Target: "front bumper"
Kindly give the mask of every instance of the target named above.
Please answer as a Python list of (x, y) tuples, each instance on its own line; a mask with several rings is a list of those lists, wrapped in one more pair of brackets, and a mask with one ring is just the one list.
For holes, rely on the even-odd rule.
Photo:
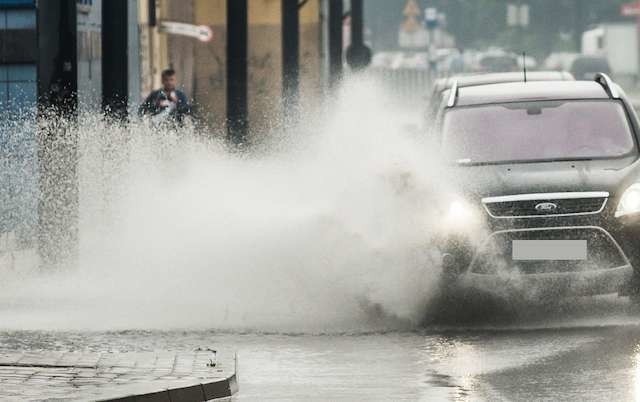
[(516, 295), (538, 300), (553, 297), (574, 295), (594, 295), (624, 292), (633, 278), (633, 269), (630, 264), (614, 268), (576, 272), (533, 274), (506, 274), (491, 275), (468, 272), (459, 278), (459, 284), (466, 288), (476, 289), (489, 293), (498, 293), (508, 297)]
[[(566, 216), (560, 217), (495, 219), (487, 215), (484, 227), (490, 229), (485, 239), (479, 242), (471, 236), (458, 235), (441, 242), (441, 250), (449, 256), (444, 268), (449, 277), (455, 276), (461, 285), (491, 292), (505, 292), (540, 297), (552, 295), (589, 295), (621, 292), (626, 293), (635, 286), (640, 272), (640, 217), (615, 218), (612, 211), (605, 210), (598, 214), (586, 216)], [(525, 263), (511, 260), (509, 245), (512, 238), (531, 238), (535, 239), (560, 238), (565, 234), (572, 239), (584, 238), (579, 231), (598, 233), (599, 240), (593, 240), (589, 237), (589, 260), (582, 264), (561, 264), (553, 261), (547, 262)], [(487, 255), (487, 248), (491, 250), (497, 269), (489, 270), (481, 267), (483, 256)], [(504, 240), (497, 245), (491, 242), (498, 236), (503, 236)], [(495, 260), (495, 253), (503, 255)]]

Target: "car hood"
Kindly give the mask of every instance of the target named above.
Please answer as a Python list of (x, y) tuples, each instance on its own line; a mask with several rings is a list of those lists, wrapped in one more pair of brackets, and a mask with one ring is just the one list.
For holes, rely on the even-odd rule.
[(623, 191), (632, 183), (640, 180), (640, 162), (635, 156), (619, 159), (566, 162), (543, 162), (493, 165), (469, 166), (459, 166), (455, 168), (455, 179), (461, 192), (470, 197), (481, 197), (537, 193), (597, 191), (606, 191), (610, 193), (612, 198), (616, 198), (619, 192)]

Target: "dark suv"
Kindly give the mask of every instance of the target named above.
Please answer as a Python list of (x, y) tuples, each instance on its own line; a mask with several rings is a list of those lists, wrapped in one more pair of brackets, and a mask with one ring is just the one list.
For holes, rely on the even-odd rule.
[(509, 83), (460, 88), (454, 82), (449, 92), (446, 106), (440, 114), (438, 134), (442, 153), (456, 167), (461, 193), (450, 200), (440, 243), (447, 282), (495, 291), (509, 288), (532, 294), (600, 294), (617, 292), (634, 295), (639, 292), (636, 277), (640, 270), (640, 174), (639, 145), (640, 121), (623, 91), (604, 74), (598, 74), (594, 81), (572, 81)]

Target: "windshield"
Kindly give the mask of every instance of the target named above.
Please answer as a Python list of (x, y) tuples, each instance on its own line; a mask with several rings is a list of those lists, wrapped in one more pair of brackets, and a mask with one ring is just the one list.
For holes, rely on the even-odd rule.
[(446, 157), (462, 164), (547, 160), (571, 160), (605, 158), (613, 158), (626, 155), (634, 151), (635, 143), (622, 105), (615, 101), (537, 101), (457, 108), (446, 113), (443, 123), (443, 147)]

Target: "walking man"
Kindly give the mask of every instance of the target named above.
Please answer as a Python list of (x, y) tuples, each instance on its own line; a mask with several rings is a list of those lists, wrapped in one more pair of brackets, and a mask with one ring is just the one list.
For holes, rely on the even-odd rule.
[(173, 121), (181, 125), (185, 115), (191, 115), (191, 107), (185, 94), (176, 88), (177, 84), (175, 69), (166, 69), (161, 73), (162, 83), (162, 88), (151, 92), (139, 109), (139, 116), (150, 115), (152, 121), (160, 123), (167, 121)]

